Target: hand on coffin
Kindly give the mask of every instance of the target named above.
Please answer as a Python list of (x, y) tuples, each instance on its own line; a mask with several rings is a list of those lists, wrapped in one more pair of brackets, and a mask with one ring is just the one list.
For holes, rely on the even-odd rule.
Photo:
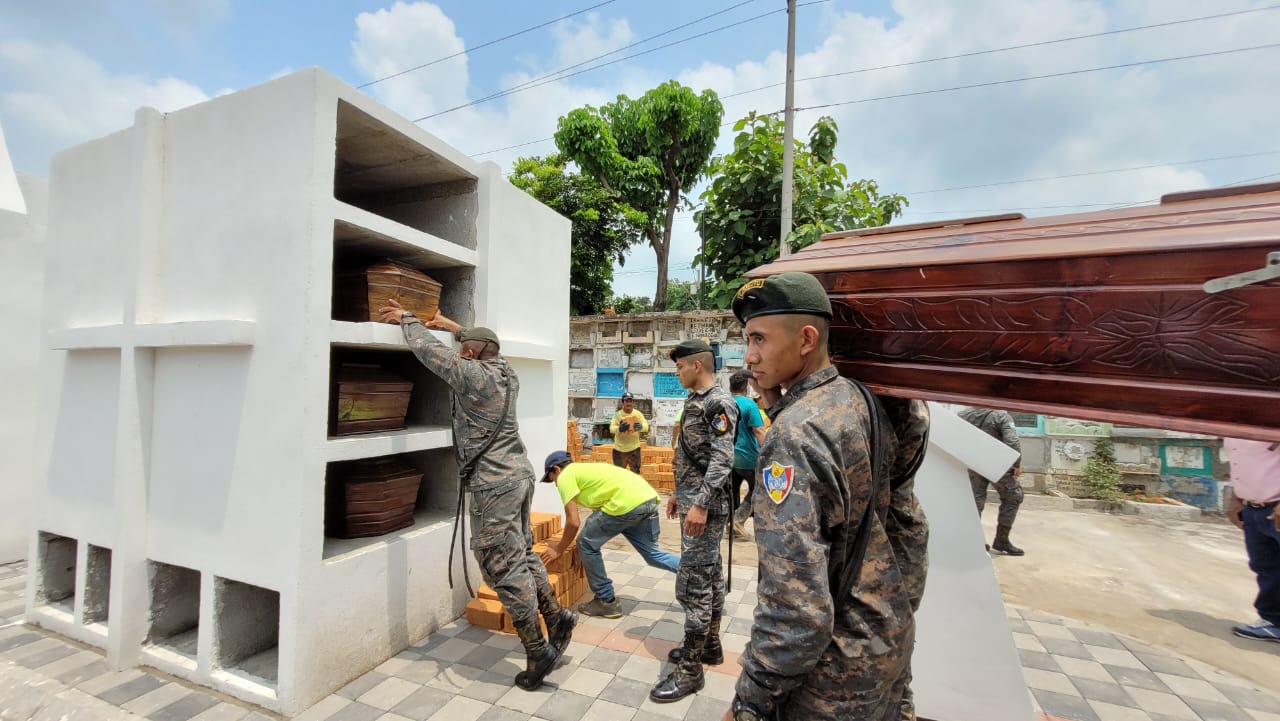
[(381, 316), (381, 321), (386, 323), (399, 324), (403, 316), (406, 312), (402, 305), (394, 299), (387, 299), (388, 305), (378, 309)]
[(460, 324), (448, 318), (438, 311), (433, 318), (423, 321), (425, 326), (429, 329), (436, 330), (442, 330), (455, 335), (463, 328)]

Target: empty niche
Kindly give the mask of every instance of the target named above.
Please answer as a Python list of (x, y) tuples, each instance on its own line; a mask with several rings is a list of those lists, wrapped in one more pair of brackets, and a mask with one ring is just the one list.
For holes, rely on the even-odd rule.
[(110, 549), (90, 544), (88, 548), (85, 578), (83, 624), (106, 623), (109, 615), (110, 586), (112, 554)]
[(214, 657), (216, 666), (265, 681), (274, 686), (277, 680), (280, 603), (277, 591), (215, 576), (214, 615), (215, 622)]
[(36, 599), (38, 604), (50, 606), (70, 613), (74, 611), (76, 573), (77, 541), (71, 538), (40, 531), (38, 552), (39, 584)]
[(172, 650), (194, 659), (197, 652), (201, 578), (199, 571), (155, 561), (149, 561), (150, 597), (150, 614), (147, 641), (152, 644)]
[(594, 398), (589, 397), (570, 398), (570, 413), (572, 418), (579, 419), (591, 419), (593, 416)]
[(479, 208), (475, 177), (447, 159), (345, 101), (338, 101), (334, 188), (334, 195), (337, 200), (469, 248), (476, 248), (476, 220)]

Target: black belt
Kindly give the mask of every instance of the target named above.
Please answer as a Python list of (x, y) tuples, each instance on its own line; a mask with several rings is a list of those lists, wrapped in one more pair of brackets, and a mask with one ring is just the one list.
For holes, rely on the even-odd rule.
[(1249, 501), (1242, 501), (1245, 506), (1253, 508), (1265, 509), (1275, 507), (1280, 501), (1273, 501), (1265, 503), (1261, 503)]

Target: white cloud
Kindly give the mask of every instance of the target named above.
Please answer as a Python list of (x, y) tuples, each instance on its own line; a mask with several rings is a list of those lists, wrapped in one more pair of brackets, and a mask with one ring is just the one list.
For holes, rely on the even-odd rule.
[[(1166, 192), (1243, 179), (1275, 168), (1277, 157), (1231, 163), (1159, 166), (1138, 171), (938, 193), (910, 192), (1276, 149), (1272, 124), (1280, 109), (1280, 95), (1262, 90), (1275, 87), (1276, 51), (1262, 51), (862, 103), (849, 101), (1263, 44), (1280, 35), (1280, 12), (1259, 12), (1235, 17), (797, 83), (798, 106), (841, 104), (796, 115), (799, 138), (821, 114), (834, 115), (842, 130), (838, 153), (855, 177), (875, 178), (886, 192), (907, 192), (912, 202), (905, 222), (1026, 208), (1029, 215), (1085, 211), (1116, 204), (1154, 200)], [(895, 0), (892, 19), (821, 7), (801, 19), (825, 29), (821, 43), (797, 56), (797, 77), (816, 76), (1262, 6), (1261, 0), (1207, 6), (1194, 0), (976, 0), (964, 4)], [(422, 125), (465, 152), (475, 153), (552, 135), (558, 117), (576, 106), (606, 102), (621, 92), (635, 96), (668, 77), (634, 61), (433, 118)], [(358, 66), (372, 78), (424, 62), (420, 48), (432, 48), (434, 58), (466, 47), (450, 20), (435, 6), (421, 1), (362, 16), (353, 47)], [(497, 89), (470, 87), (465, 56), (372, 88), (373, 93), (412, 119), (481, 97)], [(560, 23), (552, 32), (556, 47), (544, 57), (520, 56), (523, 68), (501, 78), (502, 89), (632, 41), (629, 24), (592, 15), (581, 21)], [(709, 61), (674, 74), (694, 89), (713, 88), (723, 97), (777, 83), (784, 77), (785, 57), (777, 48), (763, 48), (755, 58), (730, 66)], [(651, 294), (655, 262), (650, 248), (634, 248), (614, 287), (621, 293)], [(697, 272), (687, 268), (700, 243), (689, 214), (680, 214), (673, 236), (672, 277), (690, 278)], [(726, 120), (782, 108), (782, 86), (725, 99)], [(486, 156), (506, 168), (517, 155), (550, 152), (554, 146), (545, 143)], [(732, 133), (723, 132), (720, 152), (731, 147)]]
[(0, 88), (0, 112), (11, 138), (21, 138), (21, 142), (11, 144), (15, 167), (45, 176), (49, 157), (63, 148), (98, 137), (131, 125), (136, 108), (149, 105), (161, 111), (170, 111), (208, 99), (208, 95), (199, 88), (176, 78), (149, 79), (137, 76), (112, 74), (78, 49), (60, 44), (47, 45), (20, 41), (0, 41)]

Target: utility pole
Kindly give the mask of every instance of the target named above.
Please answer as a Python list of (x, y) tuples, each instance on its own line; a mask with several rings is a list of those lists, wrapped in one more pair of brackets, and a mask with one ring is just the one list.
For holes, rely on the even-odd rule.
[(794, 129), (794, 76), (796, 0), (787, 0), (788, 31), (785, 88), (784, 132), (783, 147), (783, 163), (781, 197), (780, 256), (784, 257), (790, 254), (787, 240), (792, 224), (794, 157), (793, 141)]

